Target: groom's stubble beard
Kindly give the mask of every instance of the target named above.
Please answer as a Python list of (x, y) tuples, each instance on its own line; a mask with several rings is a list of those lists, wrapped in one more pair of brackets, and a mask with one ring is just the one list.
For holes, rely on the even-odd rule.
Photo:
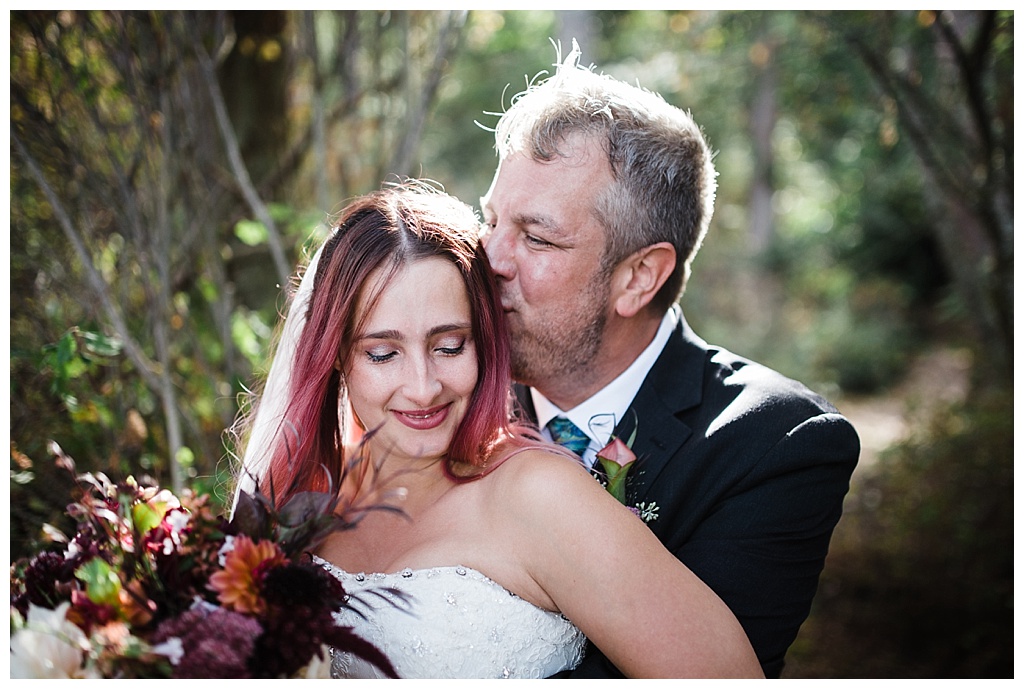
[(579, 380), (581, 384), (587, 379), (587, 372), (600, 351), (607, 321), (606, 310), (610, 295), (610, 271), (601, 269), (580, 292), (571, 312), (552, 308), (527, 323), (518, 315), (510, 320), (513, 379), (518, 382), (544, 392), (547, 383)]

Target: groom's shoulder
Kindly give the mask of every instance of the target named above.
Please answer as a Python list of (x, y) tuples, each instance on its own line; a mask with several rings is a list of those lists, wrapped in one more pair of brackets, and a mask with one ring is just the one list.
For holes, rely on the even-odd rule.
[[(838, 415), (838, 409), (824, 396), (797, 378), (751, 358), (736, 353), (728, 348), (691, 337), (685, 341), (684, 347), (689, 347), (689, 353), (678, 362), (681, 367), (692, 366), (687, 384), (699, 386), (697, 407), (703, 410), (703, 415), (728, 411), (761, 419), (772, 417), (783, 423), (796, 423), (805, 419), (821, 415)], [(699, 354), (700, 372), (696, 373), (693, 358)]]

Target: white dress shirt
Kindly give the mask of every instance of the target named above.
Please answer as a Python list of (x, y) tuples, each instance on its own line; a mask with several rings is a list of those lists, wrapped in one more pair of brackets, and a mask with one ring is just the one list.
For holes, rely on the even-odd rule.
[(666, 313), (653, 340), (625, 371), (594, 395), (570, 410), (561, 410), (534, 387), (530, 389), (538, 424), (544, 438), (551, 440), (550, 434), (546, 427), (547, 423), (556, 416), (566, 417), (590, 438), (590, 443), (582, 457), (583, 462), (589, 469), (596, 460), (596, 454), (607, 445), (616, 426), (624, 416), (642, 384), (678, 324), (681, 313), (679, 305), (674, 305)]

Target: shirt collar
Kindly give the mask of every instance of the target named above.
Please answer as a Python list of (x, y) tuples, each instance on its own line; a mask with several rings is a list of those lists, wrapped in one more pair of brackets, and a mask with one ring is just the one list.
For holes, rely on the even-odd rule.
[(589, 437), (591, 441), (583, 456), (583, 461), (588, 467), (593, 465), (597, 454), (609, 441), (614, 429), (627, 411), (643, 382), (680, 320), (681, 312), (679, 305), (673, 305), (666, 313), (653, 340), (625, 371), (588, 399), (570, 410), (562, 411), (535, 388), (530, 388), (538, 424), (544, 437), (551, 439), (545, 425), (556, 416), (565, 416)]

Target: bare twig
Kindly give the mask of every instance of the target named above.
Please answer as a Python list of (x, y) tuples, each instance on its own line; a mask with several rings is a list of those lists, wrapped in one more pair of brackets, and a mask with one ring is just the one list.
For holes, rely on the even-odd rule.
[(256, 217), (265, 227), (268, 233), (268, 242), (281, 285), (287, 284), (291, 271), (289, 262), (286, 258), (280, 234), (266, 206), (255, 189), (241, 155), (240, 148), (231, 123), (220, 87), (217, 80), (213, 62), (202, 45), (196, 40), (195, 48), (203, 76), (211, 97), (216, 120), (223, 139), (235, 179), (248, 205)]

